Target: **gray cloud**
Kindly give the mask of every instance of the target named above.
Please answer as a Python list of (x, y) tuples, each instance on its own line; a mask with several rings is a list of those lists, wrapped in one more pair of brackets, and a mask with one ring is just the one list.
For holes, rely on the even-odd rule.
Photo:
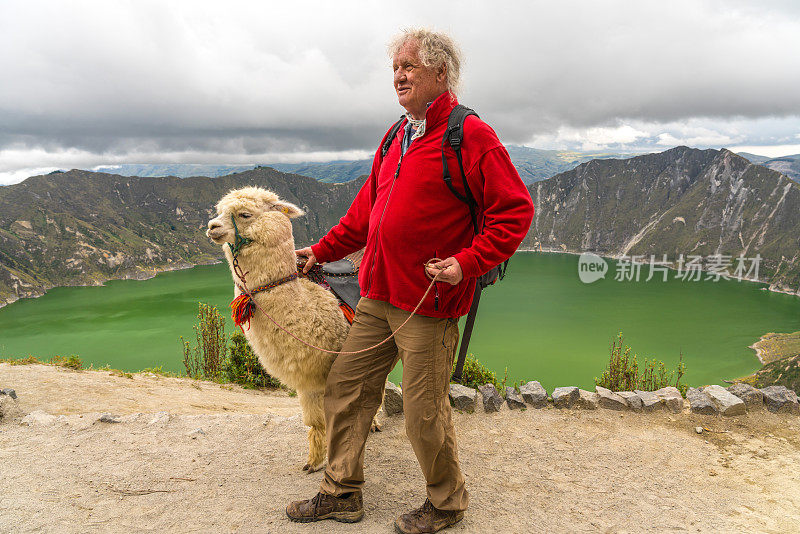
[[(563, 2), (464, 2), (449, 5), (415, 1), (392, 4), (310, 2), (277, 4), (257, 2), (61, 2), (13, 1), (0, 4), (0, 154), (0, 174), (82, 160), (84, 165), (128, 161), (135, 157), (227, 158), (230, 162), (252, 155), (290, 158), (348, 151), (372, 152), (380, 135), (400, 113), (392, 88), (385, 43), (403, 25), (429, 25), (449, 31), (461, 44), (467, 59), (462, 101), (479, 111), (505, 141), (568, 148), (613, 146), (617, 148), (661, 147), (670, 140), (694, 140), (709, 146), (796, 144), (800, 126), (800, 12), (797, 2), (683, 1), (667, 2), (631, 1)], [(32, 161), (23, 163), (26, 149)]]

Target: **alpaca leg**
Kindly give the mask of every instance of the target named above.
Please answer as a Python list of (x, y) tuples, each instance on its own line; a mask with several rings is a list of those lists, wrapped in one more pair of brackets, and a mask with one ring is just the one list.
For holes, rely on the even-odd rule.
[(310, 473), (320, 470), (324, 465), (326, 450), (325, 428), (323, 406), (323, 392), (298, 392), (298, 396), (301, 406), (304, 424), (310, 427), (308, 433), (309, 452), (307, 464), (302, 469)]
[(385, 413), (384, 406), (385, 390), (382, 399), (381, 404), (378, 410), (373, 418), (370, 429), (370, 432), (382, 432), (382, 424), (379, 419), (378, 415)]

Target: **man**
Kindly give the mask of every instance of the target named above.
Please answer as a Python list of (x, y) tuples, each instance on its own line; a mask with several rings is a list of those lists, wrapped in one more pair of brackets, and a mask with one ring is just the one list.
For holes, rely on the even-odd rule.
[[(387, 376), (399, 358), (403, 364), (403, 401), (406, 432), (427, 482), (427, 499), (421, 508), (399, 516), (395, 528), (402, 533), (434, 532), (460, 521), (468, 505), (468, 495), (459, 465), (448, 392), (458, 334), (457, 318), (469, 311), (477, 277), (513, 254), (529, 228), (534, 211), (530, 196), (494, 131), (474, 115), (467, 118), (464, 125), (463, 166), (480, 211), (482, 231), (475, 237), (469, 210), (444, 184), (442, 169), (442, 140), (459, 82), (461, 55), (447, 35), (422, 29), (403, 32), (390, 45), (398, 103), (407, 111), (405, 120), (384, 158), (379, 147), (374, 158), (371, 173), (343, 218), (318, 244), (296, 251), (308, 258), (305, 271), (317, 262), (334, 261), (365, 247), (359, 275), (361, 298), (343, 351), (358, 351), (375, 345), (397, 330), (418, 304), (434, 275), (440, 276), (418, 311), (392, 340), (364, 353), (338, 355), (329, 373), (324, 400), (328, 446), (328, 464), (319, 493), (313, 499), (291, 503), (286, 509), (290, 520), (305, 522), (327, 519), (353, 523), (363, 517), (362, 497), (364, 448), (373, 416), (380, 405)], [(452, 183), (464, 194), (460, 171), (453, 150), (446, 148)]]

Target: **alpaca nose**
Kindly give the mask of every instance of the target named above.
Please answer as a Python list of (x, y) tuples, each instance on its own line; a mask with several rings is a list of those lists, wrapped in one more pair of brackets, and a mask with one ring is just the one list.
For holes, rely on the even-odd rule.
[(213, 230), (222, 226), (223, 225), (219, 222), (215, 220), (211, 220), (208, 224), (208, 228), (209, 230)]

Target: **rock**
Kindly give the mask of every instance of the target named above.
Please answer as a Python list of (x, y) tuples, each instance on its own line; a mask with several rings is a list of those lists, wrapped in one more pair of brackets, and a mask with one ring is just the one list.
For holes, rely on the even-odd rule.
[(690, 404), (690, 409), (692, 413), (708, 415), (715, 415), (718, 413), (718, 409), (716, 405), (708, 395), (701, 390), (696, 388), (689, 388), (687, 391), (687, 398)]
[[(703, 427), (699, 426), (695, 427), (695, 432), (698, 434), (702, 434), (703, 430)], [(688, 392), (687, 395), (688, 397)]]
[(581, 389), (578, 390), (579, 396), (576, 402), (576, 407), (583, 409), (596, 410), (598, 406), (599, 402), (599, 396), (596, 392), (591, 392)]
[(579, 388), (575, 387), (558, 387), (553, 390), (552, 397), (554, 406), (558, 408), (571, 408), (577, 401), (580, 397)]
[(749, 384), (741, 383), (737, 383), (727, 388), (728, 391), (742, 400), (745, 404), (748, 411), (763, 407), (763, 394), (761, 391)]
[(520, 387), (520, 392), (525, 402), (537, 408), (547, 406), (547, 394), (545, 390), (538, 381), (530, 381)]
[(713, 385), (703, 388), (703, 392), (710, 397), (719, 410), (720, 413), (725, 416), (731, 416), (742, 415), (746, 413), (746, 406), (742, 400), (728, 391), (724, 388), (718, 385)]
[(449, 394), (451, 402), (456, 409), (470, 413), (475, 412), (476, 404), (477, 390), (458, 384), (450, 384), (450, 390)]
[(19, 423), (26, 426), (43, 425), (49, 425), (53, 423), (58, 419), (56, 416), (52, 415), (40, 410), (37, 410), (30, 413), (23, 418)]
[(395, 414), (403, 413), (403, 406), (402, 391), (399, 387), (392, 383), (387, 381), (385, 389), (384, 402), (384, 409), (388, 417)]
[(118, 417), (113, 415), (109, 413), (103, 413), (98, 419), (99, 422), (106, 423), (119, 423), (120, 421)]
[(487, 412), (498, 412), (503, 403), (503, 399), (493, 384), (486, 384), (478, 388), (482, 396), (484, 411)]
[(626, 399), (606, 388), (600, 386), (596, 386), (596, 392), (599, 397), (599, 406), (608, 409), (620, 411), (627, 410), (628, 406)]
[(684, 400), (679, 390), (673, 386), (668, 386), (655, 391), (653, 393), (664, 401), (667, 408), (673, 413), (682, 413), (684, 405)]
[(187, 435), (193, 438), (191, 439), (195, 439), (199, 436), (202, 435), (206, 435), (206, 432), (201, 428), (199, 427), (189, 432)]
[(165, 424), (169, 422), (170, 416), (169, 412), (161, 411), (154, 414), (152, 418), (148, 421), (147, 425), (161, 424)]
[(766, 407), (770, 412), (777, 413), (791, 413), (796, 414), (800, 413), (797, 396), (795, 392), (783, 386), (770, 386), (760, 389), (763, 395), (763, 401)]
[(9, 396), (12, 400), (17, 400), (17, 395), (14, 389), (9, 388), (5, 388), (5, 389), (0, 390), (0, 395), (4, 395)]
[(642, 412), (651, 412), (661, 410), (664, 404), (663, 399), (651, 392), (639, 390), (634, 390), (634, 392), (641, 398), (642, 402)]
[(506, 403), (510, 409), (518, 409), (525, 408), (525, 403), (521, 395), (512, 387), (507, 386), (505, 390), (506, 396)]
[(641, 412), (643, 409), (643, 403), (641, 397), (635, 393), (631, 391), (623, 391), (615, 393), (624, 399), (631, 410), (635, 412)]
[(4, 420), (9, 420), (16, 417), (20, 415), (20, 410), (18, 404), (18, 402), (7, 395), (2, 395), (0, 398), (0, 422)]

